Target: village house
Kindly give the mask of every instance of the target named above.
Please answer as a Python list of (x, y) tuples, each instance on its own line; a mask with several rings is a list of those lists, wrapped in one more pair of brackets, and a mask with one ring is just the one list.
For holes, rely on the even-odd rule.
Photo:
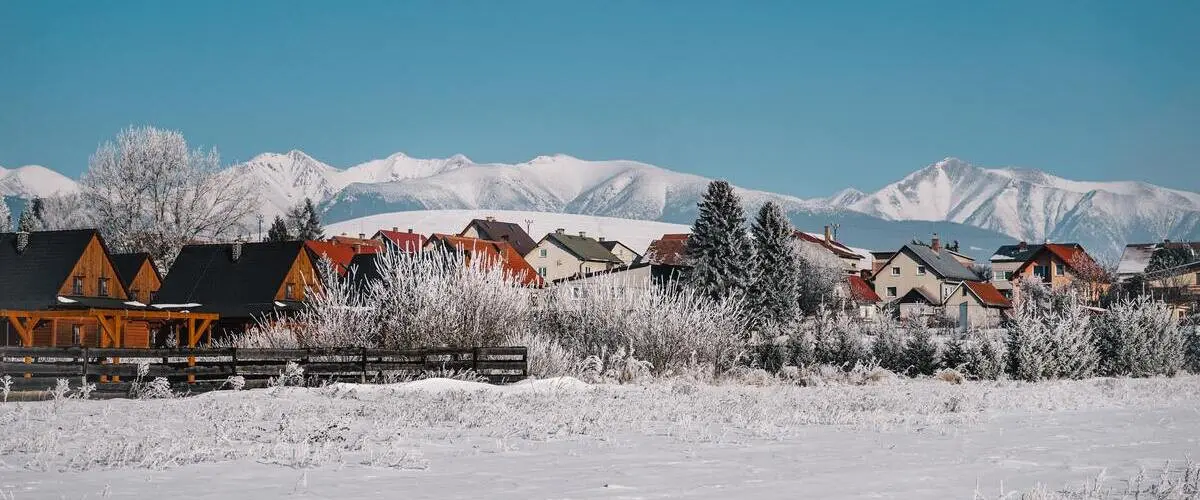
[(125, 254), (111, 254), (110, 258), (127, 292), (130, 300), (148, 304), (155, 299), (162, 282), (162, 277), (152, 259), (148, 253), (127, 253)]
[(1189, 263), (1145, 273), (1142, 280), (1143, 292), (1156, 299), (1161, 300), (1172, 306), (1175, 314), (1180, 317), (1196, 313), (1200, 304), (1200, 260), (1196, 260)]
[(411, 228), (406, 231), (399, 231), (397, 227), (392, 227), (391, 230), (379, 230), (372, 237), (373, 240), (380, 241), (385, 244), (385, 248), (389, 251), (401, 251), (407, 253), (416, 253), (421, 251), (425, 244), (426, 238), (422, 235), (418, 233), (414, 233)]
[(874, 288), (884, 301), (893, 301), (903, 297), (915, 288), (922, 288), (939, 305), (962, 281), (979, 281), (979, 276), (965, 266), (951, 253), (942, 248), (939, 238), (933, 237), (929, 246), (913, 243), (905, 245), (880, 266), (880, 271), (874, 275)]
[(513, 246), (503, 241), (492, 241), (460, 236), (434, 233), (427, 240), (423, 251), (434, 251), (457, 252), (462, 254), (465, 265), (469, 266), (475, 263), (485, 269), (498, 266), (521, 285), (533, 287), (539, 287), (544, 284), (544, 280)]
[(1019, 300), (1019, 288), (1021, 280), (1032, 280), (1054, 289), (1059, 289), (1077, 283), (1084, 285), (1083, 291), (1088, 300), (1096, 301), (1107, 285), (1098, 281), (1100, 276), (1092, 276), (1100, 272), (1099, 267), (1081, 245), (1074, 243), (1031, 245), (1037, 248), (1027, 254), (1022, 254), (1022, 261), (1012, 272), (1011, 279), (1012, 287), (1010, 297), (1014, 300)]
[(187, 245), (182, 249), (163, 282), (153, 306), (161, 310), (206, 312), (220, 314), (213, 336), (219, 336), (242, 332), (257, 321), (277, 315), (287, 315), (300, 310), (310, 290), (319, 287), (318, 270), (314, 263), (320, 258), (302, 241)]
[(686, 266), (686, 247), (689, 234), (665, 234), (660, 238), (652, 241), (640, 260), (648, 263), (672, 266)]
[(831, 226), (826, 225), (822, 235), (813, 234), (800, 231), (794, 231), (793, 238), (813, 248), (817, 248), (829, 252), (841, 261), (843, 269), (849, 274), (860, 274), (863, 269), (870, 270), (872, 261), (869, 252), (855, 250), (835, 240), (832, 235)]
[(1148, 269), (1155, 270), (1150, 267), (1152, 263), (1159, 269), (1181, 265), (1200, 259), (1200, 242), (1175, 242), (1168, 240), (1156, 243), (1139, 243), (1126, 245), (1124, 249), (1116, 270), (1116, 280), (1124, 281), (1147, 272)]
[(998, 289), (990, 282), (980, 281), (964, 281), (941, 303), (941, 309), (949, 320), (955, 321), (963, 331), (972, 328), (982, 328), (998, 326), (1007, 316), (1012, 308), (1012, 302), (1000, 293)]
[(838, 292), (839, 298), (845, 302), (844, 310), (853, 310), (858, 318), (866, 320), (872, 320), (876, 318), (882, 300), (867, 281), (859, 275), (846, 275), (845, 280), (845, 286), (839, 287)]
[(631, 248), (619, 241), (613, 240), (607, 240), (603, 237), (598, 237), (599, 244), (612, 253), (625, 265), (633, 264), (640, 261), (643, 256)]
[[(132, 299), (126, 284), (137, 280), (137, 273), (130, 273), (135, 277), (125, 279), (115, 266), (104, 240), (95, 229), (57, 231), (0, 233), (0, 299), (0, 334), (5, 345), (111, 347), (150, 347), (152, 331), (183, 321), (190, 321), (192, 334), (202, 334), (215, 316), (199, 314), (180, 314), (158, 311)], [(194, 320), (200, 320), (199, 333)]]
[(595, 239), (589, 237), (582, 231), (578, 235), (568, 234), (562, 229), (557, 229), (554, 233), (550, 233), (543, 237), (529, 253), (525, 254), (525, 258), (545, 280), (552, 281), (573, 276), (585, 275), (593, 272), (607, 270), (623, 265), (623, 261), (602, 245)]
[(303, 245), (311, 252), (315, 263), (324, 258), (328, 258), (339, 275), (346, 275), (349, 270), (353, 258), (358, 255), (368, 255), (373, 256), (379, 252), (379, 247), (371, 246), (341, 244), (331, 241), (305, 240)]
[(515, 223), (498, 221), (493, 217), (488, 216), (484, 219), (474, 219), (460, 232), (458, 236), (490, 241), (504, 242), (511, 246), (522, 255), (528, 255), (537, 245), (524, 228)]
[(343, 234), (331, 237), (324, 241), (331, 244), (350, 248), (355, 253), (369, 253), (383, 251), (385, 247), (385, 242), (374, 238), (367, 238), (365, 233), (359, 233), (356, 237), (348, 236), (344, 232)]
[(600, 294), (612, 294), (618, 297), (631, 297), (637, 294), (646, 293), (653, 287), (667, 287), (679, 281), (686, 267), (640, 262), (634, 264), (621, 266), (555, 280), (542, 293), (566, 293), (567, 297), (582, 304)]

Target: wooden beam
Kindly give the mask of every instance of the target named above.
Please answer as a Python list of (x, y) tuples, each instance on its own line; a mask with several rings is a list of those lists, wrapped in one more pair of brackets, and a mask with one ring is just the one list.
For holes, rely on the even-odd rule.
[(196, 335), (196, 319), (192, 318), (187, 318), (187, 344), (189, 348), (194, 348), (197, 340)]
[[(199, 322), (198, 330), (197, 341), (207, 335), (207, 340), (210, 345), (211, 343), (211, 329), (213, 325), (214, 320), (210, 319), (204, 319)], [(194, 345), (189, 347), (195, 347)]]
[[(5, 311), (5, 316), (17, 331), (18, 335), (21, 339), (23, 346), (27, 347), (31, 347), (33, 343), (33, 338), (32, 331), (36, 324), (36, 320), (27, 314), (23, 314), (10, 311)], [(28, 320), (28, 324), (22, 321), (22, 319)]]

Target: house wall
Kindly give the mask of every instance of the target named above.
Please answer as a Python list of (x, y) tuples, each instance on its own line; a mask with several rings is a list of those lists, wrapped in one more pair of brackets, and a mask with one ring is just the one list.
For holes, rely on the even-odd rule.
[(484, 239), (480, 233), (478, 229), (475, 224), (471, 224), (468, 226), (458, 235), (460, 236), (480, 239)]
[(1010, 291), (1014, 288), (1014, 283), (1005, 277), (1007, 273), (1013, 273), (1014, 279), (1017, 268), (1023, 263), (1020, 261), (996, 261), (991, 263), (993, 274), (992, 284), (999, 290), (1003, 292)]
[(947, 298), (944, 307), (945, 315), (956, 322), (960, 321), (961, 304), (967, 304), (967, 326), (973, 328), (990, 328), (998, 326), (1001, 320), (1001, 309), (986, 307), (976, 297), (968, 291), (964, 297), (963, 292), (966, 287), (960, 287), (951, 296)]
[(623, 244), (616, 244), (612, 250), (612, 253), (621, 260), (624, 265), (628, 265), (634, 263), (640, 255), (631, 249)]
[(644, 266), (633, 269), (598, 275), (561, 282), (542, 290), (541, 294), (552, 294), (565, 293), (581, 306), (588, 303), (588, 298), (595, 297), (597, 293), (617, 293), (626, 295), (644, 293), (653, 285), (652, 266)]
[(134, 300), (149, 304), (151, 301), (150, 296), (161, 288), (161, 282), (148, 261), (144, 261), (137, 274), (131, 283), (128, 291), (130, 300)]
[(525, 258), (530, 264), (545, 280), (550, 281), (569, 277), (579, 274), (606, 270), (611, 268), (613, 264), (605, 262), (585, 261), (578, 258), (564, 248), (548, 238), (544, 238)]
[[(927, 269), (924, 275), (917, 274), (918, 266), (923, 266), (908, 252), (900, 252), (887, 265), (883, 266), (875, 276), (875, 290), (884, 302), (893, 301), (906, 294), (914, 288), (923, 286), (931, 293), (941, 293), (940, 281), (931, 269)], [(888, 287), (896, 287), (896, 296), (888, 296)], [(892, 275), (892, 267), (900, 267), (900, 276)]]
[(65, 296), (76, 295), (73, 290), (74, 278), (79, 277), (83, 278), (82, 296), (99, 297), (99, 281), (102, 277), (108, 280), (108, 297), (122, 299), (127, 299), (127, 295), (107, 254), (97, 237), (93, 237), (85, 249), (83, 254), (61, 286), (58, 293)]
[[(306, 295), (306, 287), (310, 287), (315, 288), (319, 286), (316, 276), (313, 264), (306, 251), (300, 251), (288, 272), (284, 281), (280, 286), (276, 293), (275, 300), (304, 300)], [(293, 285), (293, 289), (294, 295), (290, 298), (286, 298), (286, 289), (288, 284)]]
[[(1014, 276), (1014, 281), (1026, 279), (1039, 279), (1034, 274), (1037, 266), (1048, 266), (1049, 282), (1051, 288), (1057, 288), (1069, 285), (1073, 280), (1073, 275), (1069, 267), (1055, 255), (1048, 251), (1044, 251), (1039, 253), (1019, 274)], [(1063, 264), (1063, 273), (1058, 275), (1057, 270), (1057, 264)]]

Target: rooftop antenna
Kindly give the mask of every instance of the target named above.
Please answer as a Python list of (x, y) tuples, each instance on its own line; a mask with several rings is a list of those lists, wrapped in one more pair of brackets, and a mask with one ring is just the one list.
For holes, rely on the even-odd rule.
[(534, 220), (530, 219), (525, 219), (524, 221), (526, 226), (525, 231), (526, 229), (526, 233), (531, 233), (531, 226)]
[(840, 227), (840, 223), (831, 223), (831, 227), (833, 232), (833, 237), (834, 241), (839, 241), (838, 236), (838, 231)]

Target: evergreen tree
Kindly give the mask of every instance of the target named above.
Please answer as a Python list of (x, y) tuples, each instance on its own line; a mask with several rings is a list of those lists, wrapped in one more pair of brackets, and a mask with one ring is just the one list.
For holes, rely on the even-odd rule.
[(687, 276), (687, 282), (695, 289), (708, 297), (717, 299), (745, 294), (753, 278), (753, 248), (745, 227), (745, 215), (739, 199), (728, 182), (718, 180), (710, 183), (698, 206), (699, 215), (693, 226), (686, 248), (686, 259), (692, 267)]
[(904, 350), (905, 363), (912, 375), (932, 375), (939, 367), (939, 352), (937, 343), (933, 338), (932, 333), (928, 328), (918, 325), (911, 325), (912, 332), (905, 343)]
[(25, 210), (23, 210), (18, 220), (17, 230), (23, 232), (33, 232), (41, 229), (38, 219), (36, 218), (31, 206), (27, 206)]
[(279, 216), (276, 216), (267, 233), (266, 241), (275, 242), (290, 241), (294, 239), (289, 233), (287, 225), (283, 219)]
[(783, 325), (795, 321), (800, 314), (797, 285), (798, 259), (793, 247), (792, 235), (794, 230), (781, 208), (773, 202), (767, 202), (762, 206), (751, 228), (753, 237), (756, 275), (749, 289), (747, 300), (747, 309), (750, 325), (760, 327), (768, 324)]
[(3, 196), (0, 196), (0, 231), (7, 232), (11, 230), (12, 228), (11, 212), (6, 202), (4, 201)]
[(319, 240), (324, 238), (324, 234), (319, 215), (311, 199), (306, 197), (300, 212), (300, 221), (297, 233), (298, 239), (305, 240)]
[(45, 211), (46, 213), (45, 201), (40, 197), (34, 197), (30, 204), (29, 208), (37, 222), (37, 227), (44, 230), (46, 228), (45, 219)]

